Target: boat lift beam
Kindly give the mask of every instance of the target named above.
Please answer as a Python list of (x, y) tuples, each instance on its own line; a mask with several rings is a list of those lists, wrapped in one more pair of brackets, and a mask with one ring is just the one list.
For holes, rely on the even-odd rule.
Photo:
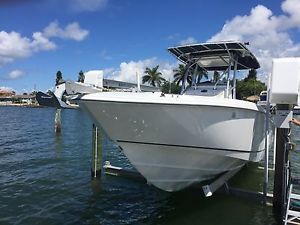
[(109, 161), (105, 161), (103, 168), (104, 172), (104, 174), (114, 176), (128, 178), (136, 180), (139, 180), (146, 183), (146, 180), (141, 174), (136, 171), (131, 170), (122, 168), (122, 167), (113, 166)]
[[(256, 202), (263, 203), (265, 199), (265, 195), (261, 192), (251, 191), (239, 188), (232, 187), (226, 182), (240, 170), (238, 169), (227, 172), (209, 185), (203, 186), (201, 188), (210, 191), (211, 195), (206, 195), (207, 197), (212, 195), (214, 193), (224, 193), (228, 195), (237, 197), (242, 198)], [(138, 172), (133, 170), (111, 165), (110, 161), (105, 161), (103, 168), (103, 171), (105, 175), (113, 176), (122, 178), (129, 179), (140, 182), (147, 183), (147, 180)], [(269, 193), (267, 196), (267, 203), (272, 204), (272, 200), (273, 196)], [(199, 184), (195, 184), (190, 187), (194, 189), (199, 189)]]
[(208, 185), (202, 186), (203, 191), (205, 196), (208, 197), (212, 196), (214, 192), (218, 190), (218, 189), (224, 185), (228, 186), (227, 183), (227, 181), (233, 177), (241, 168), (237, 168), (239, 169), (232, 170), (225, 173), (215, 180), (212, 183)]
[(92, 178), (102, 177), (101, 176), (102, 159), (103, 137), (98, 127), (94, 124), (93, 123), (93, 127), (92, 132), (93, 132), (92, 137), (92, 153), (91, 170), (91, 174)]
[[(233, 177), (241, 168), (237, 168), (237, 169), (229, 171), (225, 173), (208, 185), (202, 186), (203, 191), (205, 196), (208, 197), (212, 196), (215, 192), (225, 185), (227, 194), (228, 193), (234, 193), (236, 189), (238, 193), (244, 193), (249, 192), (244, 190), (238, 189), (230, 188), (227, 183), (227, 181)], [(143, 181), (146, 183), (146, 179), (139, 173), (136, 171), (125, 169), (121, 167), (111, 165), (110, 161), (105, 161), (103, 168), (105, 174), (108, 175), (127, 178)], [(256, 193), (256, 195), (260, 195), (263, 196), (262, 194)], [(198, 187), (200, 186), (196, 185), (194, 186)], [(239, 196), (241, 195), (237, 194), (235, 194)]]

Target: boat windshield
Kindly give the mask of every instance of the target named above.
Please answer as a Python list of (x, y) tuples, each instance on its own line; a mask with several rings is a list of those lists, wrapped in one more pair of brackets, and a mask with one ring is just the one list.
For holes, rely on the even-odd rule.
[(227, 87), (226, 83), (221, 83), (216, 86), (215, 87), (215, 83), (211, 82), (204, 82), (202, 83), (194, 85), (196, 86), (191, 86), (187, 87), (184, 93), (184, 94), (188, 95), (207, 96), (216, 96), (225, 97), (225, 95)]

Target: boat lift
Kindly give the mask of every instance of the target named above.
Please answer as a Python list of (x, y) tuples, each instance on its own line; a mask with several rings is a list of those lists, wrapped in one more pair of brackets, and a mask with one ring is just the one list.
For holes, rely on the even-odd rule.
[(300, 105), (300, 58), (281, 58), (279, 59), (273, 59), (273, 67), (270, 85), (270, 100), (269, 98), (270, 103), (275, 104), (277, 108), (274, 119), (274, 124), (276, 128), (276, 152), (275, 169), (274, 180), (273, 213), (275, 218), (279, 224), (300, 224), (300, 210), (290, 209), (291, 198), (292, 199), (300, 200), (300, 196), (292, 192), (293, 184), (296, 184), (295, 179), (292, 178), (290, 169), (289, 152), (293, 147), (293, 143), (290, 142), (290, 125), (289, 123), (293, 116), (293, 105)]
[[(212, 196), (215, 191), (223, 189), (231, 195), (253, 199), (265, 204), (272, 201), (274, 215), (279, 224), (300, 224), (300, 210), (291, 209), (292, 199), (300, 200), (300, 195), (293, 193), (293, 185), (300, 185), (300, 179), (291, 179), (290, 172), (290, 164), (288, 158), (289, 151), (293, 145), (289, 140), (290, 121), (293, 115), (292, 110), (294, 105), (300, 105), (300, 58), (283, 58), (279, 59), (273, 59), (273, 69), (271, 79), (268, 86), (268, 103), (266, 109), (266, 128), (269, 127), (270, 111), (269, 103), (276, 104), (276, 111), (273, 117), (274, 124), (276, 128), (275, 133), (276, 134), (274, 146), (276, 152), (274, 151), (275, 164), (274, 181), (274, 186), (273, 195), (268, 194), (269, 172), (269, 157), (268, 138), (269, 134), (266, 132), (266, 136), (264, 168), (264, 179), (263, 192), (253, 192), (246, 190), (237, 189), (229, 186), (228, 182), (239, 170), (229, 171), (223, 174), (209, 184), (202, 186), (203, 192), (206, 197)], [(104, 166), (100, 167), (102, 164), (102, 158), (101, 148), (101, 141), (97, 140), (101, 135), (96, 126), (93, 125), (93, 146), (92, 175), (94, 177), (101, 175), (101, 168), (106, 175), (119, 176), (147, 181), (137, 172), (125, 169), (111, 165), (107, 160)]]

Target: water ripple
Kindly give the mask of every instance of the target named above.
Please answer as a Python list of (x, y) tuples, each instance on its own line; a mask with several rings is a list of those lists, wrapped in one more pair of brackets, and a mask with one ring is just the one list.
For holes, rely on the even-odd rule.
[[(48, 108), (36, 109), (30, 108), (0, 107), (1, 120), (0, 125), (0, 224), (30, 225), (35, 224), (55, 225), (60, 224), (111, 224), (115, 225), (122, 224), (235, 224), (242, 221), (246, 224), (269, 224), (273, 221), (269, 209), (262, 209), (253, 204), (237, 199), (219, 196), (208, 199), (202, 198), (199, 190), (195, 191), (188, 190), (173, 194), (166, 193), (146, 184), (121, 178), (110, 177), (103, 175), (101, 179), (90, 179), (92, 136), (91, 138), (92, 124), (90, 119), (79, 110), (62, 110), (62, 133), (59, 137), (54, 134), (54, 109)], [(108, 139), (104, 138), (103, 160), (110, 160), (112, 164), (132, 169), (131, 165), (118, 147)], [(250, 179), (256, 179), (255, 175)]]

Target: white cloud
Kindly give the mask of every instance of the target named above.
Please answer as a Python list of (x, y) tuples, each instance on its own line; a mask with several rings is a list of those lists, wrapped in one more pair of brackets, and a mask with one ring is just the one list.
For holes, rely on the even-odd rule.
[(82, 41), (83, 40), (88, 36), (89, 32), (88, 30), (82, 29), (78, 23), (76, 22), (69, 24), (64, 28), (59, 27), (59, 23), (57, 21), (53, 21), (55, 22), (52, 22), (45, 28), (43, 33), (45, 37), (49, 37), (47, 38), (53, 37), (57, 37), (65, 39), (70, 39), (78, 41)]
[(53, 50), (57, 48), (56, 44), (48, 38), (57, 37), (65, 39), (70, 39), (74, 40), (79, 41), (83, 40), (88, 35), (89, 31), (80, 28), (79, 24), (75, 22), (68, 25), (63, 29), (58, 26), (58, 22), (51, 22), (44, 30), (44, 32), (34, 32), (31, 37), (27, 37), (23, 36), (19, 33), (14, 31), (8, 32), (4, 31), (0, 31), (0, 67), (8, 63), (12, 63), (15, 59), (25, 58), (30, 56), (34, 53), (42, 51), (48, 51)]
[(19, 78), (23, 76), (24, 74), (24, 72), (20, 70), (17, 69), (12, 71), (8, 74), (7, 79), (14, 80)]
[(0, 65), (11, 62), (16, 58), (21, 58), (29, 56), (31, 54), (30, 45), (31, 42), (29, 38), (23, 37), (18, 33), (13, 31), (13, 32), (8, 33), (4, 31), (0, 31)]
[(21, 34), (17, 33), (18, 32), (13, 31), (9, 33), (5, 31), (1, 31), (0, 34), (0, 66), (4, 65), (4, 64), (13, 62), (15, 59), (28, 57), (28, 56), (32, 55), (33, 52), (36, 52), (44, 50), (51, 50), (56, 48), (56, 45), (52, 42), (50, 41), (46, 38), (40, 33), (39, 32), (33, 33), (32, 38), (22, 37)]
[(185, 39), (180, 41), (179, 44), (182, 45), (194, 44), (198, 42), (197, 41), (194, 37), (189, 37)]
[(75, 11), (80, 11), (78, 12), (85, 11), (91, 11), (89, 12), (100, 10), (98, 9), (102, 9), (107, 6), (108, 0), (71, 0), (70, 3), (71, 5), (72, 3), (71, 8)]
[(299, 27), (300, 29), (300, 0), (285, 0), (282, 4), (282, 9), (285, 14), (275, 16), (272, 11), (263, 5), (259, 5), (253, 8), (252, 9), (249, 15), (237, 16), (225, 23), (221, 31), (213, 36), (207, 41), (219, 41), (234, 40), (250, 42), (249, 48), (252, 50), (257, 57), (261, 65), (261, 68), (259, 72), (262, 79), (265, 79), (265, 74), (270, 74), (271, 68), (272, 58), (294, 56), (299, 56), (300, 50), (300, 43), (295, 42), (290, 34), (291, 29)]
[(32, 36), (33, 39), (31, 43), (31, 48), (32, 46), (33, 51), (39, 51), (43, 50), (46, 51), (56, 49), (56, 44), (48, 39), (42, 34), (44, 33), (38, 32), (34, 32)]
[(288, 14), (290, 15), (290, 20), (291, 26), (298, 26), (300, 29), (300, 1), (298, 0), (287, 0), (283, 2), (281, 6), (283, 11)]
[(152, 68), (158, 65), (159, 65), (159, 70), (162, 74), (163, 77), (168, 80), (169, 78), (173, 81), (173, 69), (178, 66), (176, 65), (178, 64), (171, 64), (167, 62), (164, 62), (160, 61), (155, 57), (147, 59), (137, 61), (123, 62), (120, 64), (120, 68), (116, 69), (111, 69), (111, 68), (104, 70), (105, 72), (105, 76), (111, 78), (109, 79), (113, 79), (121, 81), (131, 82), (135, 83), (136, 81), (136, 74), (137, 72), (142, 80), (146, 67)]

